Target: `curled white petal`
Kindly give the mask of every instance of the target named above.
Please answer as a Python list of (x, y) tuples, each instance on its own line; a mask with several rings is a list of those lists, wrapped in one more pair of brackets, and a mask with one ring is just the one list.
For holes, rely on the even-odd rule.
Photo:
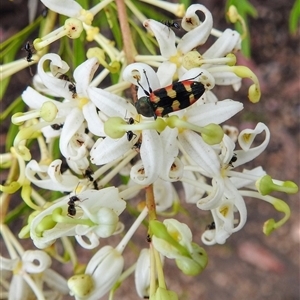
[[(62, 174), (60, 173), (60, 169), (62, 161), (58, 160), (53, 161), (49, 166), (43, 165), (38, 164), (36, 160), (31, 160), (27, 165), (25, 170), (25, 174), (29, 181), (38, 186), (45, 189), (59, 191), (63, 192), (68, 191), (72, 191), (78, 183), (78, 178), (75, 176), (67, 172)], [(39, 178), (35, 176), (38, 174)]]
[(41, 273), (43, 272), (50, 267), (52, 262), (50, 257), (46, 252), (38, 250), (28, 250), (22, 255), (23, 267), (23, 268), (26, 272), (31, 273)]
[[(228, 238), (229, 238), (232, 233), (232, 230), (234, 226), (233, 222), (234, 222), (232, 211), (230, 211), (230, 217), (228, 214), (227, 219), (221, 214), (219, 210), (221, 208), (215, 208), (217, 209), (212, 209), (211, 212), (213, 216), (215, 227), (214, 229), (210, 229), (205, 231), (202, 235), (201, 239), (204, 244), (209, 245), (213, 245), (217, 243), (220, 244), (224, 244)], [(232, 210), (232, 205), (230, 206), (229, 209)], [(226, 222), (223, 221), (225, 220)]]
[(245, 225), (247, 218), (247, 209), (243, 198), (234, 186), (229, 179), (225, 179), (225, 196), (226, 194), (229, 199), (229, 195), (233, 200), (234, 198), (233, 203), (236, 209), (239, 214), (239, 221), (238, 225), (233, 228), (232, 232), (236, 232), (240, 230)]
[(175, 45), (175, 33), (169, 28), (165, 25), (160, 22), (150, 19), (144, 21), (143, 26), (153, 32), (157, 41), (159, 45), (160, 51), (162, 56), (168, 58), (176, 54), (177, 51)]
[(99, 238), (94, 232), (91, 231), (86, 233), (85, 232), (84, 239), (82, 235), (75, 235), (76, 240), (80, 245), (81, 246), (86, 249), (93, 249), (97, 247), (100, 243)]
[(230, 139), (230, 137), (225, 134), (224, 134), (221, 145), (221, 152), (219, 156), (221, 162), (222, 160), (223, 164), (230, 164), (230, 162), (234, 154), (233, 153), (235, 147), (235, 143)]
[[(135, 85), (139, 85), (137, 83), (137, 76), (139, 79), (140, 85), (147, 91), (149, 92), (149, 88), (148, 84), (147, 79), (149, 80), (150, 87), (153, 91), (154, 90), (161, 88), (159, 80), (156, 74), (152, 68), (148, 65), (143, 63), (134, 63), (125, 67), (124, 71), (123, 72), (123, 79)], [(143, 89), (139, 88), (138, 93), (138, 98), (145, 96)]]
[(83, 157), (83, 158), (75, 160), (67, 160), (68, 167), (74, 172), (77, 174), (82, 174), (82, 171), (87, 169), (88, 168), (90, 163), (87, 157)]
[(69, 159), (79, 159), (85, 156), (86, 152), (86, 148), (85, 145), (77, 142), (76, 134), (79, 129), (82, 125), (84, 121), (84, 117), (81, 110), (75, 107), (70, 112), (68, 117), (65, 122), (62, 130), (61, 137), (59, 143), (60, 150), (63, 156)]
[(221, 245), (224, 244), (231, 235), (232, 232), (229, 232), (222, 227), (217, 231), (216, 232), (215, 237), (215, 241), (216, 243)]
[[(259, 122), (255, 128), (256, 129), (246, 129), (240, 132), (238, 139), (239, 143), (239, 144), (243, 150), (238, 150), (237, 153), (238, 159), (235, 164), (235, 168), (236, 167), (252, 160), (262, 153), (266, 148), (269, 142), (270, 138), (270, 132), (268, 128), (265, 124)], [(265, 138), (263, 142), (258, 146), (251, 148), (250, 148), (256, 136), (257, 135), (263, 133), (261, 132), (265, 131)]]
[(63, 186), (68, 186), (72, 189), (76, 188), (75, 187), (78, 183), (78, 178), (75, 176), (69, 173), (60, 174), (62, 173), (60, 173), (62, 161), (58, 159), (56, 160), (54, 160), (50, 165), (48, 169), (48, 173), (49, 177), (56, 183), (60, 181)]
[(76, 90), (79, 95), (83, 95), (87, 96), (86, 88), (87, 88), (93, 77), (99, 65), (98, 59), (94, 57), (87, 60), (78, 66), (74, 71), (73, 76), (77, 84), (76, 86)]
[(158, 177), (161, 171), (164, 166), (163, 161), (163, 148), (161, 139), (156, 130), (143, 130), (143, 141), (140, 149), (140, 153), (142, 161), (142, 163), (138, 163), (132, 167), (130, 174), (131, 179), (137, 183), (143, 185), (147, 185), (153, 183)]
[(201, 241), (206, 245), (212, 245), (216, 244), (215, 235), (215, 230), (207, 230), (202, 234), (201, 239)]
[[(185, 34), (178, 44), (177, 49), (183, 53), (190, 51), (200, 45), (204, 44), (209, 36), (213, 25), (213, 19), (211, 14), (209, 10), (204, 6), (200, 4), (194, 4), (189, 6), (183, 19), (181, 25), (185, 30), (190, 31)], [(205, 16), (204, 22), (200, 23), (199, 18), (195, 11), (201, 11)]]
[(59, 95), (64, 98), (70, 99), (71, 95), (70, 96), (70, 92), (68, 89), (65, 85), (65, 81), (53, 76), (48, 75), (44, 70), (43, 67), (45, 61), (49, 60), (51, 61), (50, 65), (54, 65), (56, 68), (65, 70), (64, 69), (66, 68), (66, 63), (62, 60), (61, 59), (59, 55), (51, 53), (44, 55), (40, 60), (38, 64), (38, 73), (46, 87), (51, 90), (52, 90)]
[(203, 210), (210, 210), (215, 208), (219, 206), (223, 196), (225, 187), (224, 180), (221, 178), (213, 178), (212, 181), (213, 190), (205, 197), (197, 201), (197, 207)]

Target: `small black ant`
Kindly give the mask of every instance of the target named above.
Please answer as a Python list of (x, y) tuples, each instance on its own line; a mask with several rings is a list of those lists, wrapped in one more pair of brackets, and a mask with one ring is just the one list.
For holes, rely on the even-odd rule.
[(142, 143), (142, 135), (140, 135), (138, 140), (137, 141), (133, 146), (132, 149), (136, 150), (140, 150)]
[(65, 124), (53, 124), (51, 125), (50, 125), (52, 129), (57, 130), (59, 130), (64, 127), (62, 126)]
[(147, 236), (147, 242), (150, 243), (152, 242), (152, 239), (149, 233)]
[(215, 222), (213, 221), (210, 225), (209, 223), (206, 227), (206, 230), (213, 230), (217, 227), (215, 227)]
[(70, 205), (68, 207), (68, 216), (72, 217), (76, 215), (76, 210), (75, 205), (76, 207), (75, 201), (80, 201), (80, 199), (76, 196), (71, 196), (69, 199), (68, 203), (66, 204)]
[(97, 183), (94, 179), (92, 175), (94, 174), (92, 170), (89, 168), (85, 170), (84, 176), (86, 177), (92, 182), (95, 190), (98, 190), (99, 189)]
[(172, 27), (176, 29), (180, 29), (181, 28), (179, 24), (176, 22), (172, 20), (167, 20), (165, 21), (161, 21), (161, 23), (170, 28)]
[(86, 170), (84, 174), (85, 178), (86, 177), (91, 181), (95, 180), (94, 179), (92, 175), (94, 174), (92, 170), (89, 168), (87, 169)]
[(234, 153), (231, 159), (228, 164), (232, 167), (234, 167), (233, 164), (233, 163), (237, 161), (237, 155)]
[(68, 86), (69, 91), (72, 93), (72, 97), (73, 99), (77, 97), (77, 93), (75, 83), (71, 82)]
[(133, 149), (138, 150), (140, 149), (142, 144), (142, 140), (140, 139), (134, 144)]
[(62, 75), (58, 76), (59, 79), (64, 80), (68, 82), (69, 82), (68, 87), (69, 90), (72, 94), (72, 98), (76, 98), (77, 96), (76, 86), (74, 82), (70, 80), (70, 78), (65, 74), (60, 74)]
[[(134, 137), (138, 136), (137, 135), (131, 131), (127, 131), (127, 137), (128, 141), (131, 141), (133, 138)], [(135, 121), (134, 120), (131, 116), (128, 121), (128, 122), (131, 126), (132, 123), (133, 125)]]
[(32, 57), (33, 55), (34, 49), (32, 49), (31, 44), (27, 41), (23, 49), (22, 47), (22, 50), (25, 50), (27, 52), (27, 56), (26, 58), (27, 62), (31, 62), (33, 61)]

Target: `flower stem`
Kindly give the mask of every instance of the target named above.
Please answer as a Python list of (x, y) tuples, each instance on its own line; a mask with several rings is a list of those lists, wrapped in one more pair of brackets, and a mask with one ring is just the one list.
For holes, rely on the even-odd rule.
[(134, 62), (134, 56), (135, 56), (137, 52), (134, 46), (131, 33), (129, 26), (127, 13), (126, 10), (125, 1), (123, 0), (116, 0), (116, 1), (118, 16), (120, 24), (120, 28), (122, 28), (122, 35), (124, 47), (124, 50), (127, 62), (129, 64)]
[(149, 294), (150, 296), (155, 294), (156, 288), (156, 270), (155, 266), (156, 266), (155, 262), (155, 258), (154, 249), (155, 249), (151, 243), (150, 246), (150, 280), (150, 287)]
[(154, 254), (156, 265), (156, 269), (158, 280), (158, 286), (161, 288), (166, 289), (166, 286), (164, 276), (163, 269), (162, 265), (161, 258), (157, 250), (153, 247)]
[(147, 215), (148, 211), (146, 207), (145, 207), (133, 224), (127, 232), (126, 234), (120, 242), (115, 249), (121, 254), (125, 248), (128, 243), (131, 239), (133, 235), (136, 231), (140, 225)]
[(41, 300), (45, 300), (45, 298), (42, 291), (40, 287), (38, 287), (34, 280), (25, 272), (22, 275), (25, 281), (30, 287), (34, 293), (36, 297), (36, 299)]
[(146, 189), (146, 205), (148, 209), (149, 213), (149, 221), (154, 220), (156, 220), (156, 206), (155, 202), (154, 197), (153, 185), (151, 183)]

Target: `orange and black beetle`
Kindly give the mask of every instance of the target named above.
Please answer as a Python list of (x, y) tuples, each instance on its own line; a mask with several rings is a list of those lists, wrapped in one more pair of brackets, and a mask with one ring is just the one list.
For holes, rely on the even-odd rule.
[(174, 83), (168, 86), (153, 91), (150, 87), (148, 79), (145, 70), (144, 71), (148, 84), (149, 88), (149, 92), (144, 89), (137, 80), (138, 85), (142, 88), (146, 96), (139, 98), (135, 105), (138, 113), (146, 117), (154, 117), (155, 119), (159, 116), (162, 117), (172, 112), (178, 111), (188, 107), (194, 103), (202, 96), (205, 91), (205, 88), (203, 84), (197, 81), (190, 80), (200, 76), (198, 75), (193, 78)]

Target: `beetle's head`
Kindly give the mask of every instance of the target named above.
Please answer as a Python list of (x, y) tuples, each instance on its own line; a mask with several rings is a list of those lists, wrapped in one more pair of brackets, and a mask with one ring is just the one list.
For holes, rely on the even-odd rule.
[(157, 117), (154, 112), (154, 110), (150, 100), (149, 97), (145, 96), (139, 98), (137, 102), (136, 101), (135, 106), (136, 108), (138, 113), (146, 117), (153, 117), (156, 119)]

